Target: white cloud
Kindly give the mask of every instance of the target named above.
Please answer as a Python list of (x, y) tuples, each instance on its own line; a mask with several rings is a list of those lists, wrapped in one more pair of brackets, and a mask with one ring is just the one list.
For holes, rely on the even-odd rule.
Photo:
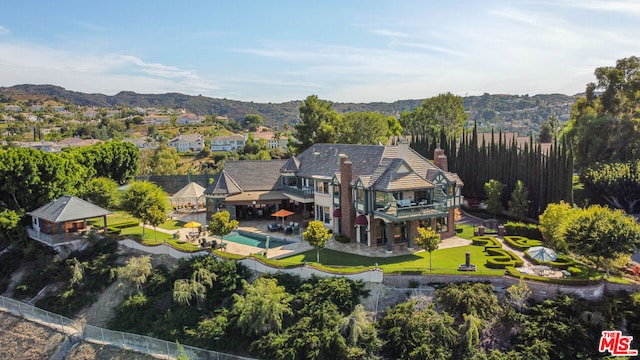
[(87, 54), (80, 51), (63, 50), (27, 43), (6, 43), (0, 43), (0, 77), (6, 85), (26, 83), (46, 83), (57, 84), (74, 90), (107, 93), (113, 94), (123, 90), (146, 92), (171, 91), (179, 91), (191, 94), (203, 92), (209, 92), (218, 88), (215, 84), (199, 77), (195, 71), (156, 63), (149, 63), (135, 56), (111, 53), (105, 54)]
[(8, 35), (12, 32), (9, 29), (1, 25), (0, 26), (0, 35)]

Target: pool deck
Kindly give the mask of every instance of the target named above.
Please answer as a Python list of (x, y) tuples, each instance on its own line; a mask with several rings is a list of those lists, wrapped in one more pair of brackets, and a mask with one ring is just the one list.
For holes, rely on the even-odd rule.
[[(294, 255), (314, 248), (306, 242), (302, 241), (301, 235), (286, 234), (279, 232), (268, 232), (267, 225), (275, 221), (272, 220), (244, 220), (239, 223), (238, 230), (253, 233), (258, 233), (264, 235), (270, 235), (272, 239), (283, 240), (289, 242), (289, 244), (267, 249), (267, 258), (279, 258)], [(226, 241), (226, 252), (245, 256), (258, 253), (264, 253), (265, 249), (237, 243), (230, 241)], [(184, 222), (196, 221), (206, 226), (206, 213), (188, 213), (186, 214), (176, 214), (175, 218)], [(207, 241), (214, 240), (219, 241), (219, 238), (207, 234), (190, 241), (199, 245), (199, 239), (205, 237)], [(190, 229), (179, 229), (182, 238), (186, 239)]]
[[(270, 235), (272, 239), (285, 240), (290, 244), (268, 249), (267, 254), (267, 258), (280, 258), (294, 255), (314, 248), (303, 240), (301, 234), (305, 229), (300, 229), (300, 234), (285, 234), (281, 232), (268, 232), (267, 225), (275, 221), (271, 219), (265, 219), (263, 220), (242, 220), (239, 224), (238, 230), (266, 235)], [(391, 253), (386, 252), (386, 247), (373, 248), (357, 243), (352, 243), (344, 244), (331, 239), (327, 243), (326, 248), (349, 253), (372, 257), (389, 257), (409, 254), (421, 251), (417, 248), (413, 250), (395, 250)], [(229, 241), (224, 241), (227, 245), (226, 250), (230, 253), (241, 255), (249, 255), (257, 253), (263, 253), (265, 249), (237, 243)], [(456, 237), (452, 237), (443, 240), (439, 245), (439, 249), (469, 245), (471, 244), (471, 240)], [(188, 213), (176, 218), (183, 222), (196, 221), (204, 225), (206, 224), (206, 217), (205, 213)], [(210, 235), (200, 236), (200, 237), (192, 242), (198, 244), (198, 239), (204, 237), (209, 241), (214, 239), (220, 240)], [(185, 238), (190, 229), (180, 229), (181, 236)]]

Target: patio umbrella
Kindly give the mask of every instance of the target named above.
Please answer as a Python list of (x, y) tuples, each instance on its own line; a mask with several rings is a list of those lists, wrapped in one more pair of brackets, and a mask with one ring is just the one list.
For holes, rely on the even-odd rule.
[(202, 226), (199, 222), (193, 221), (189, 222), (184, 225), (184, 228), (200, 228)]
[(284, 229), (284, 221), (285, 217), (292, 215), (296, 214), (295, 213), (287, 210), (286, 209), (282, 209), (272, 214), (272, 216), (277, 217), (282, 217), (282, 225)]
[(557, 259), (557, 253), (552, 249), (540, 246), (535, 246), (537, 247), (532, 247), (527, 250), (527, 252), (531, 258), (541, 261), (545, 262), (554, 261)]

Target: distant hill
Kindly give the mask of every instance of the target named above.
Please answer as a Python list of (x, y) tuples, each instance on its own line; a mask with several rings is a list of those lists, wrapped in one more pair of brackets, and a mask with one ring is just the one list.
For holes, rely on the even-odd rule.
[[(6, 87), (0, 87), (0, 94), (5, 100), (14, 101), (29, 99), (51, 100), (82, 106), (109, 107), (122, 106), (131, 107), (182, 108), (197, 114), (217, 114), (240, 120), (248, 114), (260, 114), (268, 126), (296, 123), (299, 118), (298, 114), (299, 100), (282, 103), (259, 103), (213, 98), (202, 96), (193, 96), (177, 93), (155, 94), (140, 94), (128, 91), (124, 91), (112, 96), (101, 94), (90, 94), (72, 91), (53, 85), (25, 85)], [(469, 125), (476, 121), (481, 127), (528, 133), (537, 130), (540, 123), (553, 114), (564, 120), (568, 119), (572, 105), (577, 97), (560, 94), (546, 94), (530, 96), (485, 94), (480, 96), (472, 96), (464, 97), (464, 106), (469, 115)], [(398, 100), (391, 103), (382, 102), (362, 103), (334, 103), (334, 109), (339, 112), (369, 111), (398, 116), (404, 111), (409, 111), (421, 104), (424, 99)]]

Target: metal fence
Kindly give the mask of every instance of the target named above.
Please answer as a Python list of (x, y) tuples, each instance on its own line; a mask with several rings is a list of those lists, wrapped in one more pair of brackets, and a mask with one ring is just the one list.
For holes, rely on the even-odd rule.
[(183, 352), (192, 360), (200, 359), (223, 360), (256, 360), (250, 358), (192, 347), (145, 336), (105, 329), (83, 323), (77, 320), (72, 320), (61, 315), (52, 313), (13, 299), (0, 296), (0, 309), (14, 315), (43, 325), (65, 333), (72, 336), (76, 336), (88, 342), (113, 346), (123, 349), (170, 359), (178, 357)]

